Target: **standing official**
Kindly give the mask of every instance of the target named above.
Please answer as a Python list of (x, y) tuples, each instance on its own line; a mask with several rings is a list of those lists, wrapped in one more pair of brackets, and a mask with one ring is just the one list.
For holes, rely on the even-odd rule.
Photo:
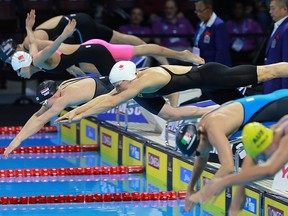
[[(285, 61), (283, 62), (288, 62), (288, 17), (287, 19), (288, 13), (288, 0), (272, 0), (270, 3), (270, 14), (273, 20), (275, 21), (274, 28), (266, 47), (266, 52), (265, 65), (270, 64)], [(278, 78), (263, 83), (263, 93), (269, 93), (274, 91), (278, 89), (288, 88), (288, 78)]]

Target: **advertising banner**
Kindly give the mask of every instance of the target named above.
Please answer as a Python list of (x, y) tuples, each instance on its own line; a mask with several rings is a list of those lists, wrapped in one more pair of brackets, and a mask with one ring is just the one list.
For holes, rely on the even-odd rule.
[(87, 119), (82, 119), (80, 123), (80, 144), (98, 144), (98, 124)]
[(118, 162), (118, 149), (119, 137), (118, 133), (112, 130), (102, 126), (100, 126), (100, 134), (99, 132), (100, 140), (100, 147), (101, 157), (105, 158), (103, 159), (108, 159), (109, 157), (109, 161), (116, 163)]
[(173, 190), (177, 191), (180, 190), (187, 190), (188, 185), (190, 181), (190, 179), (192, 175), (193, 165), (189, 164), (174, 157), (173, 156), (172, 169), (172, 186)]
[[(160, 151), (147, 146), (146, 149), (146, 172), (147, 180), (149, 180), (153, 179), (153, 182), (157, 184), (158, 185), (163, 185), (163, 187), (166, 187), (167, 183), (167, 154)], [(158, 182), (159, 184), (156, 183)]]
[(122, 151), (122, 162), (124, 166), (137, 165), (144, 165), (143, 159), (144, 153), (143, 148), (144, 150), (143, 144), (124, 135), (123, 134), (123, 139), (122, 146), (123, 150)]

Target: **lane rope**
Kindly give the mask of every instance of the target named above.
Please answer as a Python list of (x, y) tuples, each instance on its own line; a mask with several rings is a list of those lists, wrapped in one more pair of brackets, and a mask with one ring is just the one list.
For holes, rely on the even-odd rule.
[[(17, 134), (21, 131), (22, 127), (23, 126), (3, 126), (1, 127), (0, 128), (0, 134)], [(53, 133), (58, 132), (57, 127), (55, 126), (45, 126), (41, 128), (38, 132), (39, 133)]]
[(52, 209), (55, 210), (62, 210), (68, 208), (66, 209), (73, 210), (71, 209), (78, 210), (78, 209), (82, 210), (83, 208), (103, 211), (110, 210), (117, 210), (120, 208), (145, 208), (152, 207), (154, 208), (159, 206), (160, 207), (184, 207), (185, 202), (183, 201), (185, 200), (160, 200), (154, 201), (149, 200), (151, 201), (129, 202), (92, 202), (90, 203), (86, 202), (83, 206), (83, 203), (64, 203), (58, 204), (60, 203), (38, 204), (25, 205), (20, 204), (16, 205), (1, 205), (0, 203), (0, 211), (3, 211), (3, 214), (7, 212), (8, 211), (14, 211), (15, 213), (15, 210), (27, 212), (28, 211), (37, 211), (41, 210), (41, 212)]
[(152, 193), (146, 192), (125, 192), (107, 193), (103, 194), (99, 193), (93, 194), (79, 194), (75, 195), (71, 194), (63, 195), (64, 194), (54, 195), (52, 194), (47, 196), (43, 195), (33, 196), (35, 195), (27, 196), (19, 196), (21, 197), (13, 196), (10, 197), (6, 196), (0, 196), (0, 204), (4, 205), (13, 204), (11, 205), (22, 204), (35, 204), (58, 203), (80, 203), (103, 202), (110, 202), (133, 201), (145, 201), (168, 200), (175, 200), (179, 199), (181, 200), (185, 199), (186, 191), (161, 191), (159, 192), (150, 192)]
[[(92, 144), (78, 145), (80, 144), (72, 145), (69, 144), (65, 145), (54, 145), (46, 146), (48, 145), (38, 146), (27, 146), (25, 147), (21, 146), (13, 151), (12, 154), (26, 154), (45, 153), (55, 153), (72, 152), (91, 151), (98, 151), (99, 149), (97, 144)], [(7, 147), (0, 147), (0, 154), (3, 154), (6, 148)]]
[(124, 180), (134, 181), (143, 179), (143, 176), (131, 173), (132, 174), (121, 175), (117, 174), (113, 175), (114, 174), (106, 175), (92, 175), (72, 176), (49, 176), (21, 177), (23, 176), (10, 178), (10, 177), (5, 178), (5, 177), (0, 178), (0, 183), (40, 183), (53, 183), (74, 182), (84, 182), (113, 181), (126, 181)]
[(122, 174), (130, 174), (143, 173), (145, 168), (141, 165), (138, 166), (136, 165), (132, 166), (109, 166), (111, 167), (105, 166), (83, 167), (79, 167), (57, 168), (36, 168), (28, 169), (30, 168), (20, 169), (0, 169), (0, 178), (11, 177), (21, 177), (54, 176), (60, 176), (89, 175)]

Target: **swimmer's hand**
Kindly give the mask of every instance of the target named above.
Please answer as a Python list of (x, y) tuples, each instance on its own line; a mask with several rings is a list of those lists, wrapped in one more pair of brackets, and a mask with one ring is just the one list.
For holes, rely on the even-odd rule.
[(31, 9), (30, 13), (27, 13), (26, 22), (25, 20), (26, 28), (33, 30), (32, 29), (35, 23), (35, 19), (36, 15), (35, 14), (35, 10), (33, 9)]
[(76, 24), (76, 20), (74, 19), (72, 19), (66, 26), (62, 33), (62, 36), (66, 38), (67, 38), (73, 35), (73, 34), (75, 30)]
[(191, 210), (196, 206), (194, 205), (197, 205), (201, 203), (201, 193), (199, 190), (198, 192), (191, 194), (187, 194), (185, 199), (185, 203), (184, 210), (185, 212), (189, 212)]
[(221, 177), (217, 177), (219, 178), (214, 178), (207, 183), (201, 190), (202, 191), (201, 196), (201, 201), (202, 203), (206, 203), (208, 202), (213, 204), (218, 196), (224, 191), (226, 187), (225, 182), (226, 181), (223, 181)]
[(191, 62), (198, 65), (205, 64), (205, 60), (199, 56), (197, 55), (196, 55), (188, 50), (184, 50), (183, 53), (184, 53), (184, 57), (183, 59), (188, 62)]
[(13, 151), (15, 149), (21, 144), (21, 142), (18, 138), (17, 135), (5, 150), (4, 153), (4, 157), (7, 158), (8, 158), (8, 157)]
[(201, 189), (201, 190), (194, 194), (193, 194), (185, 199), (185, 205), (184, 210), (187, 212), (191, 210), (195, 205), (204, 203), (208, 203), (208, 202), (213, 204), (216, 200), (216, 199), (222, 192), (226, 188), (225, 183), (221, 178), (215, 178), (211, 180)]
[(75, 109), (73, 110), (72, 110), (64, 115), (58, 118), (53, 122), (56, 124), (72, 123), (76, 123), (78, 122), (82, 119), (82, 115), (78, 114), (77, 115)]
[(189, 200), (189, 199), (191, 195), (196, 193), (197, 191), (192, 190), (192, 191), (188, 189), (186, 193), (185, 201), (185, 205), (184, 210), (185, 212), (189, 212), (194, 206), (195, 205), (193, 201)]
[(282, 138), (288, 134), (288, 115), (286, 115), (280, 119), (277, 123), (271, 126), (271, 128), (273, 131), (273, 135), (272, 144), (275, 143), (279, 143)]

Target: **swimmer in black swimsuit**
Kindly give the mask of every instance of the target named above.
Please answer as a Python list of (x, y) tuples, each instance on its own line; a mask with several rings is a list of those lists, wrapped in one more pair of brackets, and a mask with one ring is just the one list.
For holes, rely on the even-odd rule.
[(109, 82), (108, 77), (93, 78), (87, 77), (82, 78), (76, 78), (64, 81), (57, 88), (56, 82), (51, 80), (45, 81), (41, 83), (37, 89), (36, 94), (36, 101), (42, 105), (40, 109), (34, 114), (30, 118), (21, 130), (13, 140), (7, 148), (7, 152), (11, 151), (21, 144), (24, 140), (36, 133), (48, 122), (55, 117), (59, 115), (61, 111), (65, 109), (66, 107), (70, 107), (82, 104), (102, 94), (108, 93), (113, 87)]
[(63, 31), (55, 41), (47, 41), (37, 40), (32, 29), (35, 19), (35, 14), (33, 10), (27, 15), (26, 24), (27, 35), (30, 43), (29, 55), (27, 52), (19, 51), (15, 52), (12, 57), (11, 63), (14, 70), (17, 71), (18, 75), (24, 78), (30, 78), (35, 73), (42, 71), (53, 73), (60, 73), (69, 68), (70, 69), (75, 64), (79, 64), (82, 69), (82, 64), (85, 64), (85, 68), (87, 68), (87, 63), (90, 67), (83, 72), (97, 72), (104, 76), (108, 76), (109, 73), (116, 61), (123, 60), (130, 60), (134, 57), (145, 55), (162, 56), (180, 59), (184, 61), (194, 62), (199, 64), (204, 63), (203, 59), (187, 50), (181, 51), (176, 51), (154, 44), (146, 44), (138, 46), (126, 45), (119, 45), (111, 44), (99, 39), (93, 39), (78, 45), (61, 44), (64, 40), (74, 34), (74, 29), (77, 24), (75, 19), (68, 23)]
[(102, 95), (71, 111), (58, 119), (57, 123), (76, 121), (87, 116), (104, 112), (109, 109), (133, 98), (137, 100), (137, 98), (154, 97), (155, 102), (158, 107), (158, 111), (154, 109), (154, 114), (158, 114), (165, 105), (165, 101), (161, 96), (175, 92), (187, 90), (195, 88), (214, 90), (229, 89), (246, 86), (263, 82), (278, 77), (284, 77), (288, 75), (288, 63), (279, 63), (262, 66), (244, 65), (233, 67), (228, 67), (218, 63), (208, 63), (202, 66), (185, 66), (167, 65), (159, 67), (153, 67), (136, 71), (136, 67), (134, 63), (130, 61), (120, 61), (115, 64), (112, 69), (109, 76), (110, 82), (114, 85), (115, 89), (108, 94)]
[[(117, 31), (111, 29), (106, 26), (99, 24), (95, 23), (95, 22), (90, 15), (83, 13), (78, 13), (65, 16), (63, 15), (54, 17), (46, 21), (35, 28), (34, 33), (36, 39), (43, 40), (55, 40), (63, 31), (66, 26), (72, 19), (76, 19), (77, 25), (75, 31), (71, 36), (63, 42), (70, 44), (80, 44), (88, 40), (93, 39), (100, 39), (110, 43), (119, 44), (124, 44), (139, 45), (146, 44), (143, 40), (133, 35), (124, 34)], [(11, 55), (16, 51), (16, 46), (13, 46), (14, 52), (1, 52), (3, 47), (0, 47), (0, 59), (9, 63)], [(22, 44), (18, 44), (18, 51), (29, 51), (29, 40), (26, 36)], [(168, 60), (163, 57), (154, 57), (162, 64), (168, 64)], [(2, 43), (7, 45), (7, 42)]]

